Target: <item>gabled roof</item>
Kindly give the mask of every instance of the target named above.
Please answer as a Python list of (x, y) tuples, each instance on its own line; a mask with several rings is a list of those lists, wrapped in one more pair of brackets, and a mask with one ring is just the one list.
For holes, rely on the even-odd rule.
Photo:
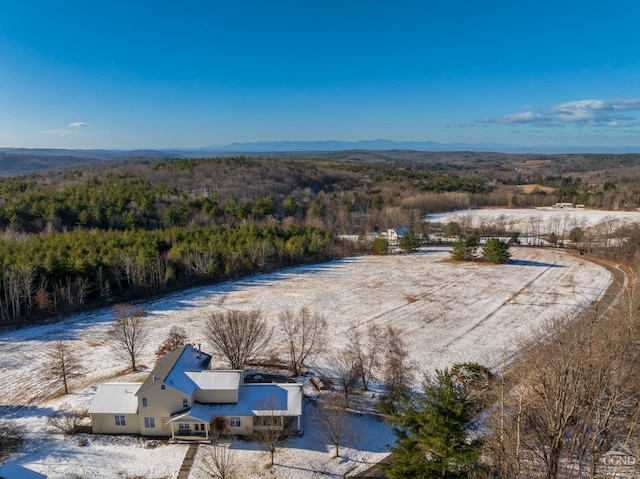
[(406, 226), (400, 226), (402, 227), (393, 228), (393, 229), (399, 237), (402, 237), (410, 231), (408, 227)]
[(171, 415), (170, 422), (177, 422), (193, 420), (204, 422), (209, 422), (212, 416), (263, 416), (273, 414), (289, 416), (302, 416), (302, 385), (297, 383), (275, 384), (242, 384), (239, 391), (239, 398), (238, 403), (230, 404), (210, 404), (194, 403), (190, 409)]
[(0, 479), (46, 479), (47, 476), (27, 468), (19, 465), (16, 463), (11, 461), (7, 461), (4, 465), (0, 466)]
[(201, 371), (189, 371), (185, 372), (186, 376), (193, 381), (197, 388), (201, 390), (238, 390), (241, 382), (242, 372), (241, 370), (203, 370)]
[(151, 372), (138, 391), (137, 396), (161, 384), (165, 384), (188, 394), (192, 394), (195, 388), (195, 384), (184, 375), (184, 371), (208, 369), (212, 357), (189, 344), (170, 352), (163, 356)]
[(99, 385), (88, 411), (91, 414), (97, 414), (101, 413), (112, 414), (136, 414), (138, 411), (138, 401), (136, 397), (136, 393), (139, 389), (142, 383), (104, 383)]

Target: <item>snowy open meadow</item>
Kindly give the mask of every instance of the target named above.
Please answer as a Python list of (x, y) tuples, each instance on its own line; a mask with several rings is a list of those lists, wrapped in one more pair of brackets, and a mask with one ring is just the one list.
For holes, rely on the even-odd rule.
[[(402, 329), (416, 371), (416, 388), (423, 374), (458, 362), (475, 361), (496, 368), (516, 350), (519, 341), (524, 340), (546, 321), (559, 315), (574, 314), (603, 293), (612, 278), (606, 269), (558, 249), (512, 248), (512, 263), (504, 265), (451, 262), (449, 248), (424, 248), (415, 254), (354, 257), (317, 265), (294, 268), (227, 283), (180, 292), (143, 304), (152, 330), (142, 362), (153, 367), (155, 349), (164, 341), (172, 325), (186, 328), (190, 342), (202, 344), (203, 351), (209, 351), (202, 328), (209, 313), (227, 309), (259, 309), (276, 324), (279, 311), (307, 307), (326, 316), (329, 326), (328, 339), (314, 363), (319, 372), (327, 372), (327, 359), (333, 350), (345, 346), (354, 330), (372, 323), (383, 325), (391, 324)], [(16, 420), (27, 433), (27, 441), (13, 460), (55, 479), (75, 477), (108, 478), (176, 478), (188, 446), (146, 441), (132, 437), (79, 435), (68, 437), (46, 433), (46, 418), (64, 403), (87, 408), (97, 385), (105, 380), (142, 381), (146, 373), (122, 374), (126, 366), (114, 353), (108, 342), (112, 311), (107, 309), (71, 317), (61, 322), (0, 334), (0, 416)], [(241, 477), (310, 478), (328, 474), (337, 477), (361, 471), (387, 454), (387, 446), (394, 440), (389, 427), (375, 417), (355, 414), (352, 419), (359, 436), (346, 445), (343, 457), (334, 458), (332, 450), (314, 429), (313, 401), (307, 402), (303, 437), (291, 439), (276, 455), (276, 465), (267, 471), (268, 455), (250, 442), (234, 441), (230, 448), (243, 465)], [(47, 366), (42, 350), (59, 338), (74, 342), (86, 369), (84, 385), (65, 397), (51, 398), (52, 389), (44, 383), (42, 372)], [(201, 479), (197, 458), (190, 479)], [(85, 438), (88, 445), (81, 445), (79, 438)], [(206, 453), (206, 446), (201, 446), (199, 454)]]
[(492, 208), (473, 210), (460, 210), (451, 212), (428, 215), (425, 220), (447, 224), (452, 221), (474, 228), (478, 228), (485, 224), (502, 225), (506, 231), (518, 231), (523, 237), (532, 234), (559, 234), (563, 233), (568, 234), (571, 229), (578, 227), (584, 229), (608, 223), (609, 225), (620, 226), (624, 224), (640, 222), (640, 211), (615, 211), (572, 208), (538, 207), (526, 209)]

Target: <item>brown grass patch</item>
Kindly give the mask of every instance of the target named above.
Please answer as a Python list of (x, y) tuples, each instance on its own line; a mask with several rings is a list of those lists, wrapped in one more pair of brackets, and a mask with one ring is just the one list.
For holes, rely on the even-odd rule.
[(537, 190), (538, 191), (543, 191), (546, 193), (553, 193), (556, 189), (556, 188), (544, 186), (536, 184), (528, 184), (524, 185), (518, 185), (518, 189), (519, 189), (524, 193), (530, 194), (531, 193)]

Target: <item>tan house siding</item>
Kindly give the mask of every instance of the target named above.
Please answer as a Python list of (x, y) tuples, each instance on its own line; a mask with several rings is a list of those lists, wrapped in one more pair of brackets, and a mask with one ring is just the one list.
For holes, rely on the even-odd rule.
[(238, 390), (197, 390), (194, 394), (194, 401), (202, 403), (215, 403), (232, 404), (238, 402)]
[(93, 433), (98, 434), (140, 434), (141, 430), (138, 415), (134, 414), (117, 415), (120, 416), (124, 416), (125, 421), (125, 425), (116, 425), (115, 414), (95, 414), (91, 414), (92, 428)]
[[(185, 345), (181, 349), (173, 351), (163, 357), (143, 383), (105, 383), (99, 386), (89, 409), (92, 416), (93, 432), (105, 434), (140, 434), (144, 436), (160, 436), (171, 437), (178, 441), (208, 440), (214, 418), (223, 418), (216, 421), (213, 427), (224, 427), (230, 434), (238, 436), (251, 436), (265, 421), (256, 421), (254, 416), (263, 416), (271, 412), (292, 417), (297, 431), (301, 431), (302, 401), (302, 384), (243, 383), (243, 372), (239, 370), (208, 370), (211, 357), (189, 345)], [(273, 399), (273, 408), (269, 408), (265, 401)]]
[[(186, 394), (166, 385), (164, 390), (159, 383), (158, 386), (144, 392), (138, 399), (138, 417), (139, 429), (142, 435), (157, 436), (171, 436), (171, 428), (165, 423), (168, 421), (167, 414), (168, 411), (178, 411), (189, 408), (192, 403), (191, 398)], [(155, 424), (154, 428), (145, 427), (145, 417), (153, 417)], [(187, 400), (185, 408), (183, 401)], [(146, 407), (143, 405), (146, 398)]]
[[(232, 435), (244, 436), (248, 436), (253, 434), (253, 418), (250, 416), (232, 416), (240, 418), (240, 426), (233, 427), (229, 426), (229, 430)], [(230, 416), (229, 420), (232, 418)]]

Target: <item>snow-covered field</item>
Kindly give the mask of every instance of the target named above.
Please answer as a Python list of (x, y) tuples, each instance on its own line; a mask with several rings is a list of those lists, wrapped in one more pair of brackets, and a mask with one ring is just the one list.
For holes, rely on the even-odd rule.
[(575, 227), (587, 228), (596, 226), (605, 222), (621, 224), (640, 221), (640, 211), (614, 211), (571, 208), (540, 207), (542, 208), (519, 209), (497, 208), (470, 210), (462, 210), (438, 214), (428, 215), (426, 219), (433, 222), (447, 223), (453, 221), (473, 227), (478, 227), (484, 224), (495, 224), (499, 222), (505, 225), (507, 231), (519, 231), (521, 235), (534, 234), (567, 233)]
[[(419, 383), (422, 373), (463, 361), (476, 361), (495, 367), (515, 350), (518, 339), (524, 338), (548, 319), (558, 315), (573, 314), (602, 293), (611, 279), (607, 270), (560, 250), (513, 248), (513, 264), (495, 265), (449, 262), (449, 249), (427, 248), (415, 254), (341, 259), (326, 264), (295, 268), (239, 281), (182, 292), (145, 304), (152, 331), (142, 362), (152, 366), (154, 351), (166, 337), (170, 326), (179, 325), (189, 332), (189, 340), (209, 350), (201, 328), (209, 313), (223, 309), (259, 309), (275, 322), (278, 312), (286, 308), (296, 309), (306, 306), (327, 316), (329, 324), (328, 339), (316, 362), (322, 368), (332, 350), (344, 346), (355, 329), (369, 323), (390, 324), (403, 329)], [(109, 345), (110, 310), (101, 311), (71, 317), (63, 322), (0, 334), (0, 415), (18, 420), (28, 434), (28, 441), (14, 459), (18, 463), (48, 474), (50, 478), (76, 477), (175, 477), (187, 448), (183, 445), (162, 445), (152, 448), (134, 438), (89, 436), (89, 446), (78, 446), (78, 438), (45, 435), (46, 418), (64, 402), (88, 407), (96, 383), (119, 375), (126, 366), (114, 355)], [(332, 458), (327, 445), (314, 433), (312, 413), (306, 419), (306, 435), (291, 441), (276, 457), (276, 467), (268, 472), (262, 467), (268, 458), (252, 444), (238, 441), (232, 446), (243, 462), (246, 477), (317, 478), (320, 471), (341, 475), (353, 468), (359, 470), (382, 457), (392, 438), (388, 427), (371, 417), (354, 417), (361, 436), (344, 455), (350, 459)], [(47, 365), (42, 350), (57, 338), (74, 341), (86, 367), (86, 385), (77, 393), (53, 400), (42, 400), (52, 392), (43, 386), (42, 372)], [(190, 478), (200, 478), (195, 467)], [(136, 380), (127, 374), (122, 380)]]

